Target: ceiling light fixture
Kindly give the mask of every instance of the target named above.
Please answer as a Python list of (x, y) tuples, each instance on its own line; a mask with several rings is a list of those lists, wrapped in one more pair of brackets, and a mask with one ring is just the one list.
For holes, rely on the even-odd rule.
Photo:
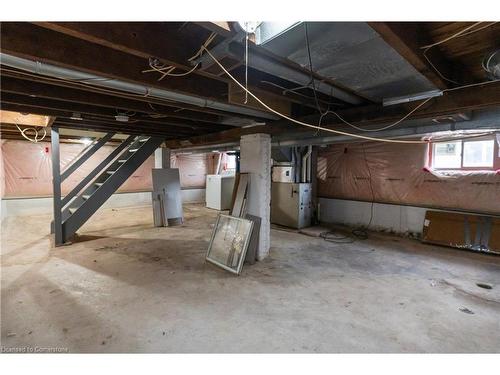
[(257, 29), (262, 22), (263, 21), (238, 21), (238, 26), (244, 31), (249, 34), (254, 34)]
[(70, 119), (75, 120), (83, 120), (83, 118), (82, 118), (80, 113), (74, 112), (70, 118)]
[(129, 120), (129, 116), (123, 114), (119, 114), (115, 116), (116, 121), (123, 122), (128, 122)]
[(87, 146), (88, 145), (92, 143), (92, 140), (88, 138), (83, 138), (79, 141), (83, 144)]

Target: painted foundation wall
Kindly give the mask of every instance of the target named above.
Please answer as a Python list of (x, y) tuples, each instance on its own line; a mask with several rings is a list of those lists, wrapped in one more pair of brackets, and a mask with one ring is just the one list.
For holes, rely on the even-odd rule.
[[(412, 206), (405, 206), (393, 204), (374, 203), (373, 210), (373, 218), (369, 229), (378, 230), (391, 231), (402, 234), (410, 233), (415, 234), (421, 234), (425, 215), (427, 208)], [(320, 212), (320, 219), (321, 223), (330, 224), (341, 224), (351, 226), (365, 226), (369, 223), (371, 210), (371, 203), (351, 200), (319, 198)]]
[[(53, 210), (52, 204), (52, 197), (38, 197), (34, 198), (23, 198), (1, 199), (1, 216), (2, 220), (7, 217), (52, 214)], [(110, 198), (103, 206), (103, 208), (111, 208), (135, 206), (151, 205), (151, 192), (131, 192), (129, 193), (115, 193)], [(200, 203), (205, 201), (205, 189), (185, 189), (181, 191), (183, 203)]]

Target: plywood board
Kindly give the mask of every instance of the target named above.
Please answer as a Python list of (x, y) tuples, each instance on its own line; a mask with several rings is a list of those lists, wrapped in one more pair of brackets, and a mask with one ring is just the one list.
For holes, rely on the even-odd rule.
[(430, 210), (426, 212), (423, 229), (423, 242), (478, 251), (500, 253), (500, 218), (486, 215), (479, 215), (460, 213), (433, 211)]
[(239, 178), (235, 200), (232, 208), (230, 214), (236, 217), (240, 217), (243, 215), (246, 197), (249, 177), (247, 173), (241, 173)]
[(245, 259), (245, 263), (253, 264), (256, 262), (259, 243), (260, 232), (261, 222), (261, 218), (250, 214), (246, 214), (245, 219), (253, 221), (253, 227)]

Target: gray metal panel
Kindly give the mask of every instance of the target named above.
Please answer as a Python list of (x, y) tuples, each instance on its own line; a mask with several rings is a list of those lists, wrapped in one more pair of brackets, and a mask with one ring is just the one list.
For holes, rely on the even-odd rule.
[[(313, 68), (319, 74), (353, 90), (358, 93), (375, 101), (382, 101), (383, 98), (408, 95), (432, 90), (437, 88), (423, 76), (380, 37), (366, 22), (308, 22), (308, 30)], [(303, 24), (300, 24), (262, 46), (268, 49), (274, 53), (287, 58), (305, 67), (309, 67)]]
[(175, 168), (166, 168), (162, 169), (152, 169), (153, 189), (153, 194), (161, 195), (163, 199), (163, 204), (164, 216), (167, 220), (167, 225), (169, 219), (181, 219), (182, 222), (183, 215), (180, 180), (179, 169)]

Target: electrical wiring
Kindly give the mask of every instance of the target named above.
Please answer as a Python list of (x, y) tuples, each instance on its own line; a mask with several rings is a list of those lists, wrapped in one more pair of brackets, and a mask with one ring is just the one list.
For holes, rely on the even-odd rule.
[[(495, 73), (498, 76), (498, 74), (491, 70), (490, 66), (489, 66), (491, 61), (500, 51), (500, 49), (498, 49), (490, 55), (487, 59), (483, 60), (482, 65), (483, 69), (487, 72), (493, 77), (495, 77)], [(497, 66), (497, 71), (498, 69), (498, 64)]]
[(422, 46), (419, 48), (424, 49), (425, 49), (433, 47), (439, 45), (457, 37), (478, 25), (482, 23), (483, 22), (476, 22), (473, 24), (468, 26), (456, 33), (442, 40), (428, 45)]
[[(248, 31), (246, 31), (248, 28), (248, 23), (246, 23), (245, 34), (245, 85), (247, 89), (248, 87), (248, 49), (249, 39), (249, 35)], [(245, 92), (245, 97), (244, 104), (247, 104), (248, 102), (248, 94), (249, 93)]]
[[(194, 67), (187, 71), (182, 73), (172, 73), (177, 67), (170, 65), (166, 66), (162, 64), (156, 59), (150, 58), (149, 61), (149, 65), (151, 69), (143, 70), (142, 73), (157, 72), (161, 74), (160, 78), (157, 80), (159, 81), (163, 80), (166, 76), (181, 77), (189, 75), (193, 72), (199, 67), (200, 63), (197, 63)], [(215, 38), (217, 34), (213, 31), (196, 53), (187, 60), (190, 62), (201, 56), (203, 49), (201, 48), (205, 47), (206, 48)]]
[[(47, 133), (45, 128), (43, 126), (42, 128), (43, 132), (43, 136), (40, 137), (42, 138), (38, 138), (39, 135), (37, 127), (30, 127), (23, 129), (22, 130), (16, 122), (15, 125), (20, 132), (23, 137), (29, 141), (35, 143), (39, 143), (37, 142), (43, 141), (46, 136)], [(25, 134), (28, 131), (34, 131), (34, 135), (35, 139), (31, 138)]]
[[(77, 86), (83, 87), (92, 89), (89, 91), (115, 94), (119, 94), (126, 97), (130, 97), (134, 98), (141, 97), (146, 97), (148, 93), (144, 94), (135, 94), (123, 91), (117, 90), (106, 89), (98, 87), (93, 86), (90, 84), (86, 84), (79, 81), (75, 81), (68, 79), (60, 77), (52, 78), (54, 77), (43, 76), (43, 80), (51, 82), (56, 82), (61, 83), (59, 82), (71, 83)], [(2, 71), (7, 72), (15, 73), (27, 77), (33, 77), (38, 79), (41, 77), (38, 75), (25, 72), (21, 72), (14, 70), (2, 67)]]
[[(99, 93), (104, 93), (108, 94), (117, 95), (127, 98), (144, 98), (149, 96), (149, 92), (147, 90), (145, 94), (136, 94), (119, 90), (106, 89), (104, 88), (93, 86), (91, 83), (87, 84), (80, 82), (60, 77), (54, 78), (52, 77), (42, 76), (45, 81), (62, 83), (60, 82), (70, 83), (76, 86), (85, 87), (86, 90)], [(32, 77), (40, 79), (39, 75), (19, 71), (2, 67), (2, 71), (14, 73), (28, 77)], [(176, 102), (172, 100), (155, 98), (155, 100), (167, 103), (173, 103)]]
[[(426, 140), (407, 140), (391, 139), (371, 137), (328, 128), (323, 127), (307, 123), (290, 117), (274, 109), (268, 105), (249, 90), (247, 89), (212, 55), (208, 49), (205, 49), (207, 53), (229, 78), (235, 82), (240, 88), (244, 90), (260, 104), (265, 108), (271, 112), (289, 121), (309, 128), (326, 131), (327, 132), (373, 141), (390, 143), (411, 144), (428, 144), (432, 141)], [(489, 84), (500, 80), (493, 81), (489, 81), (461, 86), (454, 88), (442, 90), (442, 92), (455, 91), (463, 88)], [(398, 123), (407, 118), (419, 108), (414, 108), (410, 114), (405, 115), (402, 119), (398, 120)]]
[(413, 109), (410, 112), (400, 119), (393, 123), (383, 127), (374, 129), (365, 129), (357, 126), (347, 121), (334, 111), (329, 111), (331, 110), (326, 111), (320, 118), (320, 122), (322, 118), (323, 117), (329, 113), (333, 114), (345, 124), (354, 128), (361, 131), (370, 132), (374, 132), (386, 130), (395, 126), (401, 123), (402, 122), (414, 113), (420, 108), (432, 99), (433, 98), (428, 98), (425, 100)]
[(460, 83), (454, 80), (450, 79), (443, 75), (440, 71), (432, 62), (427, 55), (427, 53), (430, 48), (430, 46), (427, 50), (426, 48), (423, 52), (423, 55), (426, 60), (431, 66), (438, 75), (444, 80), (448, 82), (460, 85)]
[(272, 108), (264, 102), (249, 90), (247, 89), (233, 76), (224, 67), (210, 52), (208, 49), (204, 49), (207, 53), (222, 70), (242, 89), (248, 92), (249, 95), (253, 98), (260, 104), (271, 112), (281, 117), (299, 125), (310, 128), (347, 136), (362, 139), (374, 141), (391, 143), (412, 144), (428, 144), (428, 141), (408, 140), (402, 140), (388, 139), (378, 138), (367, 136), (326, 128), (301, 121), (292, 118)]
[(423, 49), (423, 55), (426, 60), (436, 72), (442, 79), (455, 84), (460, 85), (460, 83), (447, 77), (443, 75), (440, 71), (433, 63), (428, 56), (427, 53), (430, 49), (436, 46), (440, 45), (453, 39), (469, 35), (487, 28), (499, 22), (493, 22), (476, 29), (470, 30), (477, 26), (483, 22), (477, 22), (473, 24), (450, 36), (440, 41), (427, 45), (420, 47), (420, 49)]
[(304, 22), (305, 39), (306, 43), (306, 48), (308, 55), (309, 65), (310, 77), (312, 85), (313, 91), (314, 96), (317, 108), (320, 114), (322, 115), (323, 113), (319, 104), (315, 84), (314, 73), (313, 71), (312, 60), (309, 41), (308, 32), (307, 22)]
[[(296, 90), (307, 87), (308, 86), (302, 87), (300, 87), (289, 89), (276, 83), (264, 80), (259, 81), (264, 84), (267, 84), (278, 88), (282, 90), (282, 95), (286, 96), (287, 92), (297, 96), (303, 97), (310, 100), (315, 98), (298, 92)], [(324, 104), (331, 105), (343, 106), (346, 104), (341, 103), (327, 102), (323, 100), (318, 100)]]
[(364, 144), (361, 144), (364, 159), (366, 168), (368, 172), (369, 177), (369, 184), (371, 193), (371, 197), (370, 218), (367, 225), (352, 229), (351, 234), (353, 236), (338, 234), (333, 231), (324, 232), (319, 235), (326, 241), (335, 243), (340, 244), (344, 244), (353, 243), (355, 239), (364, 240), (368, 239), (368, 230), (372, 223), (374, 215), (374, 209), (375, 197), (372, 182), (372, 176), (371, 172), (366, 155)]

